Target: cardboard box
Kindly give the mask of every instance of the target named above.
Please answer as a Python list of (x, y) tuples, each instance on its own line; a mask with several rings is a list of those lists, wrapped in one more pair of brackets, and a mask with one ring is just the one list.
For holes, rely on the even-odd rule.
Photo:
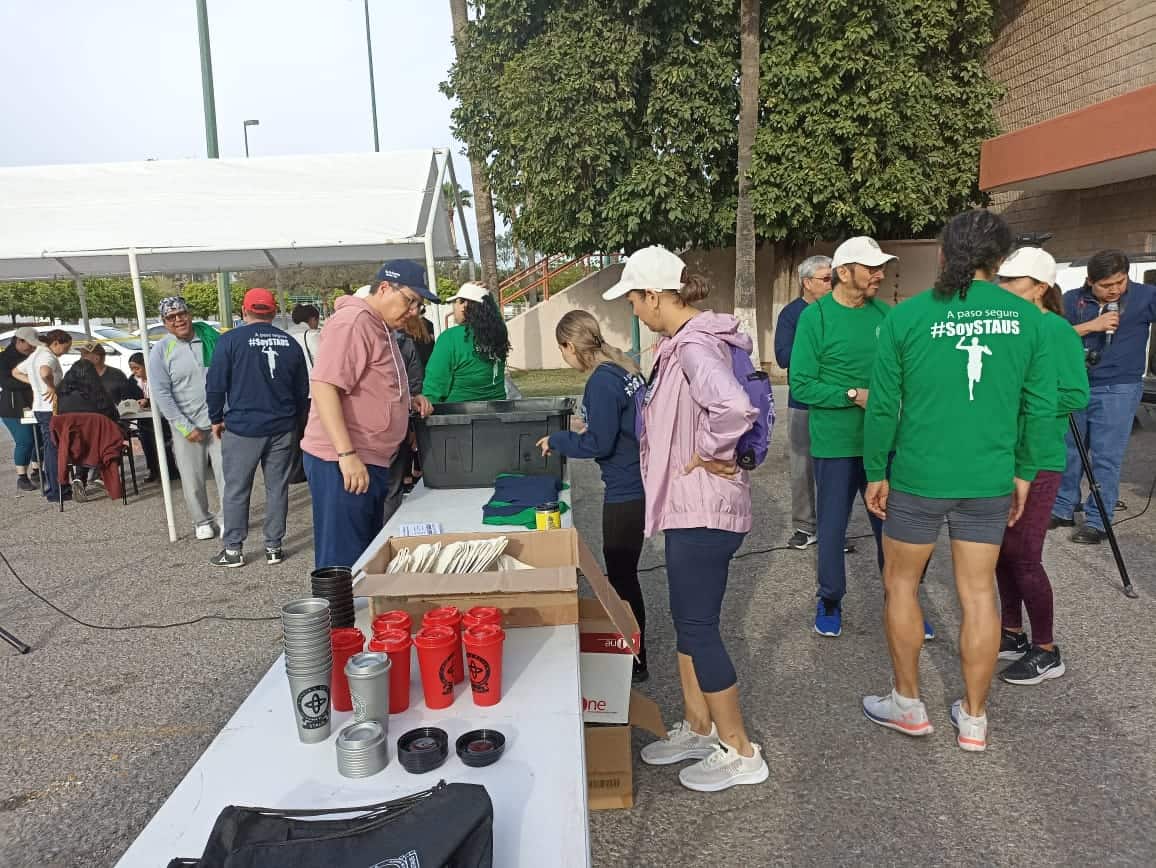
[(585, 745), (588, 787), (588, 809), (593, 810), (627, 809), (633, 807), (633, 759), (631, 747), (631, 726), (640, 726), (658, 737), (666, 737), (666, 731), (658, 706), (650, 699), (632, 690), (630, 697), (629, 723), (625, 725), (586, 725), (585, 730)]
[[(628, 606), (620, 618), (627, 621), (620, 626), (611, 619), (600, 600), (591, 598), (579, 599), (579, 661), (584, 723), (626, 724), (629, 720), (630, 708), (632, 666), (640, 638), (638, 626)], [(623, 627), (627, 628), (624, 636)]]
[[(579, 623), (578, 572), (582, 572), (610, 618), (626, 636), (638, 629), (629, 608), (614, 592), (594, 557), (574, 528), (545, 531), (512, 532), (490, 531), (410, 537), (390, 537), (368, 560), (354, 590), (356, 595), (371, 597), (373, 614), (397, 608), (408, 611), (417, 621), (427, 610), (451, 604), (463, 610), (478, 605), (494, 606), (503, 610), (505, 627), (529, 627)], [(384, 572), (399, 548), (435, 542), (450, 543), (464, 540), (489, 539), (500, 535), (509, 538), (506, 553), (533, 568), (526, 570), (502, 571), (455, 575), (419, 574), (388, 574)]]

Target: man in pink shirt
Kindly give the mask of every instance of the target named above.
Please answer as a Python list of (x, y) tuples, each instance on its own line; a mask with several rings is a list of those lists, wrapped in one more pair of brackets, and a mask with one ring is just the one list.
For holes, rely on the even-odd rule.
[(311, 374), (312, 404), (302, 445), (304, 467), (312, 494), (316, 567), (352, 565), (384, 525), (384, 506), (389, 487), (390, 466), (406, 433), (410, 410), (427, 417), (433, 410), (426, 398), (410, 395), (404, 362), (391, 332), (417, 313), (424, 300), (438, 300), (428, 287), (424, 267), (410, 260), (390, 260), (381, 267), (366, 298), (346, 297), (336, 300), (334, 314), (326, 323)]

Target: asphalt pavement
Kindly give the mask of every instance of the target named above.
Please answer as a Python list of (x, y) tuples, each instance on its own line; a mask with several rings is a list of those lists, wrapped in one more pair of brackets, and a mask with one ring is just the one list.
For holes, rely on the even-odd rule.
[[(995, 683), (990, 704), (989, 748), (984, 754), (966, 754), (955, 746), (947, 710), (963, 689), (956, 656), (959, 616), (944, 542), (933, 560), (926, 588), (927, 611), (940, 636), (922, 652), (922, 688), (937, 732), (921, 741), (871, 725), (859, 711), (862, 694), (888, 690), (889, 669), (881, 624), (881, 592), (870, 539), (850, 555), (843, 637), (825, 640), (811, 632), (815, 553), (782, 549), (791, 531), (783, 427), (753, 482), (756, 525), (733, 567), (723, 618), (752, 738), (762, 744), (772, 774), (766, 784), (710, 795), (691, 793), (677, 783), (677, 767), (650, 768), (635, 759), (635, 808), (589, 815), (595, 866), (744, 865), (1156, 865), (1156, 759), (1149, 721), (1156, 716), (1156, 508), (1143, 511), (1156, 475), (1156, 433), (1138, 431), (1132, 439), (1121, 495), (1129, 505), (1117, 532), (1141, 599), (1125, 599), (1108, 547), (1077, 547), (1059, 530), (1050, 535), (1044, 558), (1056, 589), (1056, 635), (1069, 670), (1063, 678), (1033, 688)], [(97, 630), (74, 623), (32, 596), (0, 565), (0, 623), (35, 648), (22, 657), (0, 643), (4, 733), (0, 755), (0, 863), (7, 868), (113, 865), (280, 652), (277, 622), (206, 622), (167, 629)], [(9, 498), (0, 551), (30, 586), (79, 619), (106, 626), (170, 623), (210, 613), (263, 618), (305, 587), (311, 560), (309, 501), (305, 486), (293, 487), (285, 564), (268, 568), (261, 559), (237, 571), (207, 566), (218, 545), (193, 540), (177, 497), (180, 542), (166, 543), (159, 486), (152, 485), (126, 507), (110, 501), (67, 505), (63, 516), (36, 495)], [(672, 725), (681, 711), (660, 546), (649, 542), (643, 556), (652, 678), (645, 688)], [(574, 462), (575, 523), (595, 548), (600, 544), (600, 481), (591, 462)], [(260, 556), (260, 492), (254, 498), (253, 552)], [(869, 532), (863, 511), (856, 508), (851, 534)], [(636, 731), (636, 749), (652, 737)]]

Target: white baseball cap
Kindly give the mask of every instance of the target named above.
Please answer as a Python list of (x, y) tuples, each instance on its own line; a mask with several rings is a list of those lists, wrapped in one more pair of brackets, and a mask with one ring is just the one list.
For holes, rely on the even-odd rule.
[(876, 240), (868, 236), (857, 236), (848, 239), (838, 246), (832, 257), (832, 268), (853, 264), (858, 264), (870, 267), (876, 267), (898, 258), (896, 256), (884, 253)]
[(477, 302), (482, 302), (486, 297), (491, 295), (490, 290), (485, 286), (475, 282), (470, 281), (462, 284), (457, 293), (447, 301), (452, 302), (459, 299)]
[(1056, 284), (1057, 268), (1055, 259), (1048, 253), (1040, 248), (1027, 246), (1017, 249), (1003, 262), (998, 271), (997, 276), (1007, 278), (1030, 277), (1039, 282), (1050, 286)]
[(39, 343), (39, 337), (38, 332), (33, 328), (28, 326), (19, 328), (15, 331), (14, 336), (30, 344), (35, 345)]
[(358, 298), (367, 298), (373, 292), (373, 285), (365, 285), (359, 288), (352, 294)]
[(613, 300), (618, 299), (635, 290), (651, 290), (658, 291), (683, 289), (685, 265), (682, 259), (662, 246), (650, 246), (637, 251), (628, 257), (618, 282), (603, 293), (603, 300)]

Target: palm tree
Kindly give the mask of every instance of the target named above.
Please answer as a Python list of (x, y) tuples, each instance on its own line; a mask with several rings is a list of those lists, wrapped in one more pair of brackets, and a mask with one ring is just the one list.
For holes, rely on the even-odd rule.
[[(456, 212), (456, 208), (453, 183), (447, 181), (443, 183), (442, 198), (447, 214), (449, 225), (451, 243), (456, 247), (456, 232), (454, 220)], [(472, 207), (472, 193), (467, 189), (458, 187), (457, 198), (463, 209)]]
[(736, 253), (735, 314), (753, 341), (756, 365), (761, 361), (756, 309), (756, 242), (753, 212), (750, 197), (750, 174), (753, 147), (757, 129), (760, 38), (760, 17), (759, 0), (741, 0), (740, 17), (741, 67), (738, 142), (738, 191), (736, 225)]
[[(492, 292), (497, 293), (499, 287), (496, 246), (496, 227), (492, 198), (485, 172), (484, 160), (475, 160), (471, 155), (470, 162), (474, 205), (478, 230), (479, 250), (482, 268), (482, 281)], [(467, 8), (467, 0), (450, 0), (455, 52), (459, 55), (467, 48), (469, 23)]]

